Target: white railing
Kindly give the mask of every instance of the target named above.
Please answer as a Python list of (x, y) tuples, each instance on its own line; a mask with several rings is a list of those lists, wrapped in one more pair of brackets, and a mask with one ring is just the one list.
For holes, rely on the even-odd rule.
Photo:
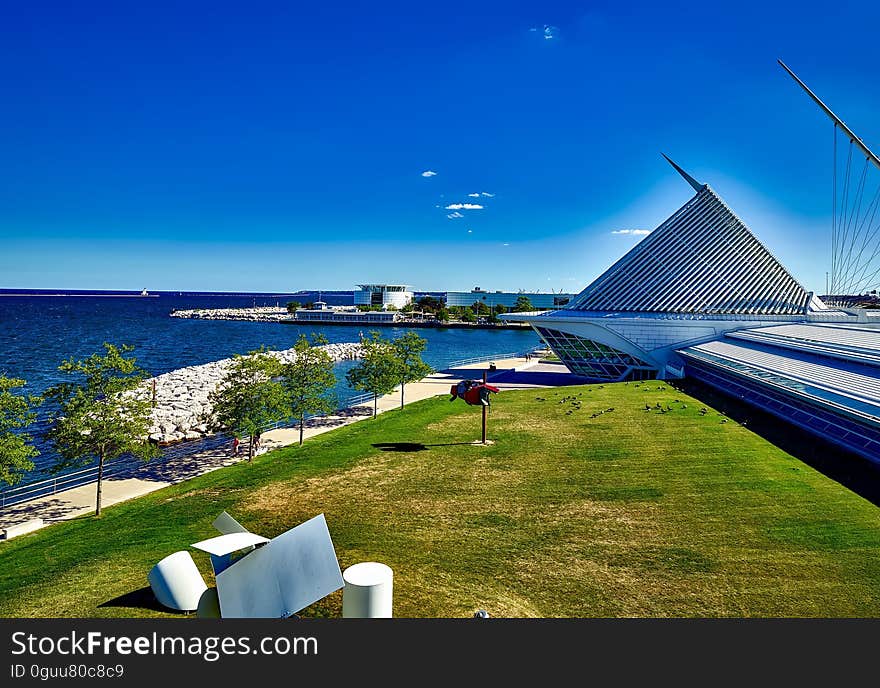
[(543, 350), (547, 348), (544, 344), (539, 344), (527, 350), (518, 352), (494, 353), (494, 354), (468, 358), (454, 361), (448, 364), (447, 368), (455, 368), (478, 363), (488, 362), (506, 359), (518, 358), (522, 358), (529, 354), (533, 353), (539, 350)]

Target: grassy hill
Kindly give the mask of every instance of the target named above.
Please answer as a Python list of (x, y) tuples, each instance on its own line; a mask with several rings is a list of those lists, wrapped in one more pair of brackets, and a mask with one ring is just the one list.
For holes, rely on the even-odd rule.
[[(716, 411), (661, 382), (502, 393), (490, 411), (491, 447), (469, 445), (479, 434), (479, 410), (436, 398), (319, 436), (300, 447), (286, 448), (110, 508), (101, 518), (83, 517), (0, 545), (0, 616), (165, 616), (145, 588), (147, 571), (162, 557), (212, 535), (211, 521), (224, 508), (254, 531), (272, 537), (318, 513), (325, 512), (342, 568), (367, 559), (388, 563), (395, 571), (395, 616), (470, 616), (480, 607), (495, 616), (880, 616), (880, 509)], [(313, 616), (340, 616), (340, 591), (304, 612)], [(190, 549), (208, 581), (211, 567), (206, 554)]]

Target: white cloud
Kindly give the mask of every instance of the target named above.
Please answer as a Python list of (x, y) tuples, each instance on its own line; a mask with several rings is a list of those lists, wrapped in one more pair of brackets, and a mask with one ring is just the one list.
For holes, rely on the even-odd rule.
[(455, 219), (464, 217), (465, 216), (461, 213), (457, 211), (446, 215), (448, 219)]
[(466, 203), (454, 203), (446, 206), (445, 209), (450, 210), (477, 210), (484, 209), (484, 206), (478, 204)]
[(640, 229), (622, 229), (620, 230), (613, 230), (611, 234), (620, 235), (638, 235), (642, 236), (650, 234), (652, 230)]
[(467, 231), (468, 234), (471, 234), (473, 230), (469, 229)]
[(511, 244), (507, 243), (503, 243), (503, 246), (508, 246)]
[(548, 40), (552, 39), (555, 37), (558, 30), (556, 27), (549, 25), (544, 25), (543, 30), (543, 37)]
[(421, 173), (422, 178), (423, 177), (432, 177), (437, 175), (438, 174), (434, 171), (429, 169)]
[(480, 197), (480, 193), (471, 193), (467, 195), (469, 196), (468, 197), (474, 198), (478, 198)]
[(494, 198), (495, 196), (495, 194), (493, 193), (483, 192), (482, 191), (480, 195), (484, 197)]

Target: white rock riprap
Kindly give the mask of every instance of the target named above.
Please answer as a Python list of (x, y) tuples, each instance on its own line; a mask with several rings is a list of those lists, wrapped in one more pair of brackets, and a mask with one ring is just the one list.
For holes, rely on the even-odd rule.
[(250, 308), (225, 308), (177, 310), (171, 312), (170, 316), (176, 318), (216, 320), (231, 320), (265, 322), (278, 322), (292, 319), (291, 315), (285, 308), (269, 307), (254, 307)]
[[(147, 380), (144, 384), (150, 398), (155, 383), (156, 404), (152, 412), (152, 424), (149, 437), (153, 441), (163, 444), (202, 438), (213, 433), (210, 424), (213, 409), (209, 400), (209, 395), (223, 379), (232, 359), (223, 360), (179, 369)], [(335, 343), (322, 346), (336, 362), (360, 358), (362, 350), (360, 343)], [(292, 362), (297, 355), (293, 349), (269, 352), (284, 363)]]

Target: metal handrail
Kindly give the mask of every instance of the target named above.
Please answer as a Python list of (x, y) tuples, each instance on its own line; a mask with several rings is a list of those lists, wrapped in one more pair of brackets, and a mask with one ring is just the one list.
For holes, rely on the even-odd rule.
[(497, 353), (489, 355), (468, 358), (455, 361), (448, 364), (447, 368), (454, 368), (472, 364), (511, 358), (521, 358), (538, 350), (548, 348), (544, 345), (540, 344), (524, 351), (516, 352)]

